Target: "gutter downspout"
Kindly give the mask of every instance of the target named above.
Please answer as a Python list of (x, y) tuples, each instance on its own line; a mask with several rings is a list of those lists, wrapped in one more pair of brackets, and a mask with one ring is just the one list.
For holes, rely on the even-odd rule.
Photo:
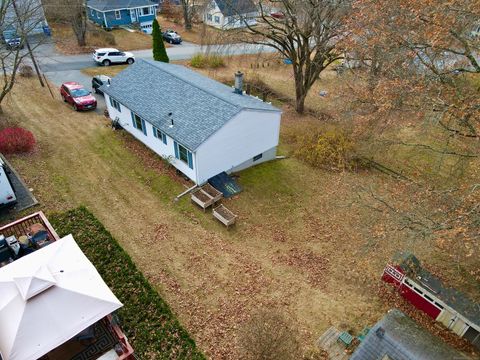
[(187, 194), (194, 190), (198, 186), (196, 183), (195, 185), (188, 189), (183, 192), (175, 197), (174, 200), (176, 202), (182, 197)]

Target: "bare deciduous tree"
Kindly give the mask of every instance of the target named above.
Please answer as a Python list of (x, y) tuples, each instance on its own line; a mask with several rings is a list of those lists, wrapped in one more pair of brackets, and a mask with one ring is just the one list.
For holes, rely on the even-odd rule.
[(186, 30), (191, 30), (192, 28), (192, 22), (194, 14), (195, 6), (195, 0), (181, 0), (181, 3), (183, 12), (184, 22), (184, 26)]
[(56, 22), (71, 26), (79, 46), (85, 46), (86, 44), (87, 24), (88, 26), (85, 4), (85, 0), (46, 0), (45, 5), (51, 18), (55, 19)]
[(0, 32), (4, 35), (9, 34), (8, 36), (16, 39), (20, 42), (16, 44), (9, 44), (6, 38), (6, 44), (0, 47), (0, 65), (2, 73), (2, 84), (0, 90), (0, 112), (2, 112), (2, 104), (5, 98), (14, 86), (19, 68), (26, 58), (33, 57), (33, 51), (43, 42), (38, 40), (34, 46), (28, 45), (28, 51), (22, 50), (27, 40), (27, 36), (31, 35), (33, 31), (42, 25), (44, 20), (42, 5), (39, 0), (5, 0), (0, 3)]
[(345, 18), (349, 11), (350, 1), (344, 0), (333, 1), (329, 0), (274, 0), (270, 1), (260, 0), (258, 4), (259, 14), (258, 20), (259, 24), (254, 26), (249, 18), (241, 18), (247, 28), (243, 41), (250, 43), (271, 47), (279, 51), (284, 57), (292, 62), (296, 95), (296, 112), (304, 113), (306, 97), (313, 84), (317, 81), (320, 75), (329, 65), (343, 57), (343, 53), (338, 44), (345, 37), (344, 26)]

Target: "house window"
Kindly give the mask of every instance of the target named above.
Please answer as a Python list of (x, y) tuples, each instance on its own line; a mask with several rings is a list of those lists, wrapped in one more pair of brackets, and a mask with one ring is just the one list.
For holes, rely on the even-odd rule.
[(188, 150), (184, 147), (181, 145), (178, 146), (179, 150), (179, 159), (188, 164)]
[(212, 21), (212, 14), (207, 14), (207, 19), (208, 21)]
[(145, 15), (150, 15), (151, 13), (151, 8), (149, 7), (145, 7), (143, 8), (142, 9), (142, 15), (147, 16)]
[(442, 305), (437, 302), (435, 302), (435, 304), (438, 308), (443, 310), (444, 308)]
[(167, 145), (167, 139), (166, 134), (161, 131), (155, 127), (153, 127), (153, 133), (155, 137), (159, 139), (166, 145)]
[(121, 19), (121, 11), (117, 10), (115, 10), (115, 17), (117, 20)]
[(215, 23), (219, 24), (220, 22), (220, 17), (219, 16), (215, 16), (214, 19)]
[(131, 112), (132, 120), (134, 128), (135, 128), (143, 132), (145, 136), (146, 134), (147, 136), (145, 121), (135, 113)]
[(110, 102), (111, 106), (120, 112), (121, 112), (121, 106), (119, 102), (115, 100), (111, 97), (110, 98)]
[(180, 160), (187, 164), (189, 168), (193, 169), (193, 156), (191, 152), (183, 146), (179, 144), (175, 141), (174, 143), (175, 157)]
[(93, 18), (95, 14), (95, 11), (92, 9), (90, 9), (91, 15)]
[(99, 18), (101, 18), (101, 13), (97, 11), (97, 18), (101, 19)]
[(263, 154), (257, 154), (259, 155), (254, 156), (253, 160), (254, 162), (260, 160), (263, 156)]

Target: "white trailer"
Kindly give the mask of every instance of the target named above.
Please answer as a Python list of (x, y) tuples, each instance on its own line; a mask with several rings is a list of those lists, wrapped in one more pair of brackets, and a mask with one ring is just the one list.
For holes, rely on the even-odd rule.
[(5, 164), (2, 158), (0, 156), (0, 207), (11, 205), (15, 203), (17, 199), (12, 185), (10, 180), (7, 175), (7, 169)]

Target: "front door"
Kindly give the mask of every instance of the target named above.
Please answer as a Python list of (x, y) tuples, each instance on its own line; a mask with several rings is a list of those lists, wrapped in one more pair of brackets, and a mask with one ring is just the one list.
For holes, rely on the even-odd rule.
[(136, 14), (136, 10), (135, 9), (131, 9), (130, 12), (131, 20), (132, 22), (136, 22), (137, 20)]

